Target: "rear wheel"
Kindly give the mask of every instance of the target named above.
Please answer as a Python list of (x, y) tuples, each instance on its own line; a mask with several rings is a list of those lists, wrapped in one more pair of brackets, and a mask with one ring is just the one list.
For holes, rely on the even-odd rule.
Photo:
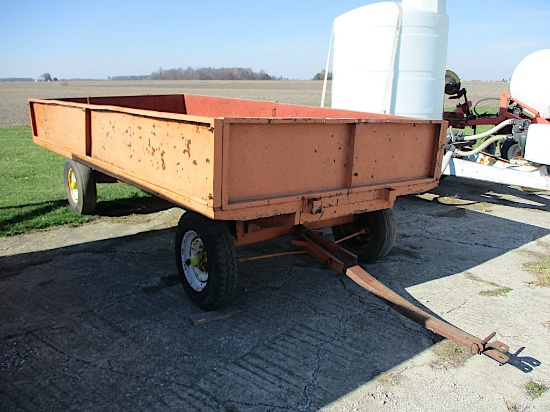
[(331, 227), (336, 241), (358, 232), (363, 229), (367, 229), (365, 233), (351, 238), (341, 242), (342, 247), (357, 255), (359, 260), (366, 263), (372, 263), (384, 256), (391, 250), (395, 241), (396, 231), (396, 226), (394, 214), (392, 209), (385, 209), (372, 212), (368, 212), (355, 215), (353, 222), (337, 226)]
[(177, 267), (184, 290), (193, 303), (205, 310), (212, 310), (229, 305), (232, 301), (236, 289), (237, 277), (237, 267), (234, 247), (231, 235), (225, 222), (211, 220), (199, 214), (192, 212), (186, 212), (180, 219), (176, 235), (175, 250)]
[(70, 206), (76, 213), (83, 214), (92, 214), (96, 208), (97, 199), (96, 184), (93, 172), (90, 168), (70, 159), (66, 159), (64, 169), (64, 181), (67, 198)]

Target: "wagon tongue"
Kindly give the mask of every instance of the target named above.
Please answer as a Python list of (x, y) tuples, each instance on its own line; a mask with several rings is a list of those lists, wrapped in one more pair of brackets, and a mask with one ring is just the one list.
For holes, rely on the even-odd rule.
[(492, 333), (484, 339), (480, 339), (450, 324), (431, 315), (412, 304), (377, 280), (357, 265), (347, 269), (345, 274), (360, 286), (377, 297), (403, 315), (424, 327), (436, 333), (461, 345), (470, 348), (471, 354), (483, 354), (503, 364), (508, 362), (509, 358), (506, 354), (509, 348), (506, 344), (498, 341), (488, 342), (494, 337), (496, 333)]
[(483, 354), (502, 364), (508, 363), (509, 359), (507, 354), (510, 347), (499, 341), (488, 342), (496, 335), (495, 331), (482, 340), (446, 322), (431, 315), (412, 304), (373, 277), (357, 264), (357, 257), (345, 249), (318, 234), (307, 230), (298, 232), (293, 238), (292, 243), (303, 248), (310, 254), (339, 272), (343, 273), (360, 286), (406, 317), (426, 328), (442, 336), (470, 349), (472, 354)]

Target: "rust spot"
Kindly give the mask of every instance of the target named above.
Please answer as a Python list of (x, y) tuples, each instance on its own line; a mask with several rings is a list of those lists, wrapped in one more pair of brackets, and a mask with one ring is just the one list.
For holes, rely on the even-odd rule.
[(191, 156), (190, 150), (191, 140), (189, 140), (191, 139), (187, 140), (186, 144), (187, 150), (183, 153), (187, 152), (189, 159)]
[(197, 161), (195, 160), (193, 160), (193, 165), (197, 165)]
[(163, 150), (161, 153), (161, 164), (162, 170), (166, 170), (166, 166), (164, 158), (165, 151)]
[(207, 158), (206, 161), (206, 163), (210, 163), (210, 159)]

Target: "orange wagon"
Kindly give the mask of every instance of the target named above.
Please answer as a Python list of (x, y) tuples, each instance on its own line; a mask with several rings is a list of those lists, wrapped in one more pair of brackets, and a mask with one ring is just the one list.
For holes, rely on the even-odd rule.
[(123, 181), (170, 201), (186, 210), (179, 223), (176, 240), (176, 260), (186, 294), (203, 309), (214, 309), (228, 304), (231, 300), (237, 279), (235, 247), (309, 229), (332, 228), (335, 237), (347, 249), (364, 261), (374, 261), (391, 250), (395, 236), (395, 224), (391, 208), (397, 196), (426, 191), (438, 185), (445, 140), (446, 122), (403, 118), (394, 116), (258, 101), (191, 95), (118, 96), (43, 100), (32, 98), (29, 102), (33, 138), (36, 143), (66, 157), (65, 182), (69, 203), (77, 213), (92, 213), (96, 203), (96, 182)]
[[(423, 326), (470, 349), (472, 353), (484, 354), (502, 363), (508, 362), (508, 346), (498, 341), (490, 342), (495, 332), (482, 340), (433, 316), (412, 304), (373, 278), (357, 264), (358, 260), (369, 262), (384, 256), (392, 247), (395, 237), (395, 224), (392, 207), (397, 196), (427, 191), (439, 183), (447, 122), (403, 118), (394, 116), (257, 101), (189, 95), (180, 95), (76, 98), (47, 100), (31, 99), (29, 104), (33, 137), (36, 143), (66, 157), (64, 176), (69, 205), (78, 213), (92, 213), (96, 203), (96, 182), (126, 182), (172, 202), (186, 210), (179, 221), (175, 245), (176, 262), (185, 293), (201, 308), (211, 310), (230, 304), (237, 284), (237, 262), (250, 259), (236, 259), (235, 247), (290, 234), (293, 244), (310, 254), (342, 273), (404, 315)], [(335, 243), (312, 230), (332, 227)]]

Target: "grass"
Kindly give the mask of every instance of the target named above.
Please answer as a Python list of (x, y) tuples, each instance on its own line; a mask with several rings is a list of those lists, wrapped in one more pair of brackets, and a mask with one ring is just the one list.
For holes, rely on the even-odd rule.
[(532, 380), (529, 380), (525, 385), (525, 389), (527, 393), (528, 396), (534, 399), (539, 397), (549, 389), (548, 387), (542, 384), (540, 384)]
[(497, 289), (492, 289), (480, 291), (479, 294), (483, 296), (494, 297), (498, 296), (502, 296), (509, 292), (513, 290), (513, 289), (501, 285), (495, 282), (485, 280), (474, 274), (469, 272), (464, 273), (464, 275), (467, 279), (477, 282), (483, 283), (496, 288)]
[(431, 367), (458, 367), (464, 365), (471, 356), (473, 355), (465, 348), (452, 341), (446, 339), (433, 346), (432, 350), (438, 358), (431, 363)]
[(527, 270), (537, 276), (537, 281), (531, 282), (538, 286), (550, 286), (550, 259), (547, 258), (540, 261), (534, 262), (525, 263), (524, 266)]
[(485, 290), (478, 293), (481, 295), (484, 296), (496, 297), (497, 296), (502, 296), (511, 291), (512, 289), (508, 287), (500, 287), (496, 289)]
[(126, 184), (98, 184), (98, 198), (97, 215), (79, 215), (73, 212), (68, 205), (65, 193), (63, 177), (64, 158), (32, 143), (30, 127), (9, 127), (0, 129), (0, 175), (2, 179), (0, 186), (0, 236), (9, 236), (61, 225), (78, 225), (99, 219), (101, 215), (117, 215), (115, 211), (135, 207), (136, 199), (151, 197), (140, 190)]

